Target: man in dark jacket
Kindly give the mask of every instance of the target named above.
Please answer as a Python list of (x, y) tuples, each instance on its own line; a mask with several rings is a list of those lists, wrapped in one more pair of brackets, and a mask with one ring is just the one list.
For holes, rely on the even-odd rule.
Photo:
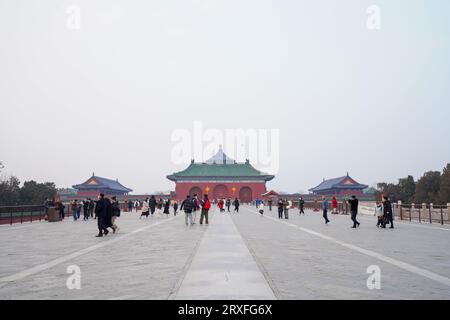
[(353, 195), (350, 200), (348, 200), (349, 205), (350, 203), (351, 219), (354, 223), (352, 227), (352, 228), (356, 228), (358, 225), (358, 228), (360, 224), (356, 219), (356, 218), (358, 211), (359, 200)]
[(239, 209), (240, 203), (238, 199), (239, 198), (235, 198), (234, 203), (234, 208), (235, 206), (234, 210), (235, 212), (239, 212)]
[(180, 209), (180, 210), (184, 210), (185, 214), (185, 222), (187, 227), (189, 225), (188, 220), (189, 220), (191, 227), (193, 224), (193, 216), (192, 218), (193, 205), (192, 198), (191, 200), (190, 195), (187, 195), (186, 199), (182, 202)]
[(304, 211), (304, 203), (305, 203), (302, 197), (300, 197), (299, 200), (299, 214), (305, 214)]
[(383, 209), (384, 207), (384, 222), (382, 226), (384, 228), (385, 228), (387, 223), (390, 223), (390, 228), (394, 228), (393, 221), (393, 215), (392, 206), (391, 202), (387, 196), (384, 196)]
[(154, 195), (152, 195), (149, 201), (149, 206), (150, 212), (153, 218), (153, 215), (155, 211), (157, 203), (157, 202)]
[(107, 222), (106, 224), (108, 213), (108, 204), (104, 197), (104, 194), (101, 193), (96, 204), (95, 211), (96, 214), (99, 233), (96, 237), (101, 237), (104, 235), (106, 236), (109, 232), (107, 229)]

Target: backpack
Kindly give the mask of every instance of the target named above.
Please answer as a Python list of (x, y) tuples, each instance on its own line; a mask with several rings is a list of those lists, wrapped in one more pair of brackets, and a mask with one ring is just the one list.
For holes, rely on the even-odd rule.
[(206, 201), (203, 206), (204, 209), (209, 210), (211, 206), (209, 199), (207, 200)]

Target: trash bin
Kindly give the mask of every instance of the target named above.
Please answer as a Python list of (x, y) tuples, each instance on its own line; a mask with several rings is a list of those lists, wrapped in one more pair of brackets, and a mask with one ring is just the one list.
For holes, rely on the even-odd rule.
[(56, 222), (60, 221), (59, 213), (56, 209), (55, 207), (49, 207), (47, 211), (47, 218), (48, 222)]

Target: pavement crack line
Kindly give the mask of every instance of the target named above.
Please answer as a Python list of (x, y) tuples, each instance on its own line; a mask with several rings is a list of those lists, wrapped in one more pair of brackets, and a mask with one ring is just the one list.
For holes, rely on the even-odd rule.
[[(202, 240), (206, 232), (206, 229), (205, 229), (202, 236), (200, 237), (195, 246), (192, 252), (189, 256), (182, 270), (181, 274), (178, 278), (168, 296), (167, 300), (175, 300), (179, 290), (190, 267), (197, 253), (200, 246)], [(212, 215), (209, 216), (209, 224), (212, 220), (213, 221), (216, 211), (214, 210)]]
[(14, 274), (0, 278), (0, 283), (5, 283), (17, 281), (46, 270), (58, 265), (86, 254), (98, 249), (112, 244), (122, 240), (136, 234), (159, 225), (174, 220), (180, 216), (175, 216), (152, 224), (147, 226), (141, 227), (130, 232), (119, 236), (109, 240), (104, 241), (80, 250), (74, 252), (68, 255), (63, 256), (47, 262), (42, 264), (37, 265)]
[[(297, 229), (304, 232), (339, 245), (343, 247), (347, 248), (360, 253), (377, 259), (390, 264), (407, 271), (423, 277), (427, 278), (445, 285), (450, 286), (450, 278), (443, 276), (427, 270), (407, 263), (384, 255), (370, 250), (366, 249), (360, 247), (337, 239), (309, 229), (299, 226), (295, 224), (284, 221), (268, 216), (264, 216), (265, 218), (270, 219), (274, 221)], [(254, 214), (259, 215), (259, 213), (250, 209), (246, 208), (250, 212)]]
[(243, 241), (253, 258), (255, 262), (265, 279), (275, 296), (277, 300), (281, 300), (282, 296), (279, 290), (275, 284), (275, 283), (266, 269), (265, 269), (263, 264), (257, 256), (253, 249), (252, 248), (248, 240), (244, 237), (236, 223), (235, 223), (233, 217), (232, 220), (239, 234), (243, 240)]

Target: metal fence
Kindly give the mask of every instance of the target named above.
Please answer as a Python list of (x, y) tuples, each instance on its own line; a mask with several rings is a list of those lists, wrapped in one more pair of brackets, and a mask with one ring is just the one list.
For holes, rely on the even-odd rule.
[(45, 220), (46, 216), (46, 207), (42, 205), (34, 205), (30, 206), (6, 206), (0, 207), (0, 224), (9, 224), (29, 222)]

